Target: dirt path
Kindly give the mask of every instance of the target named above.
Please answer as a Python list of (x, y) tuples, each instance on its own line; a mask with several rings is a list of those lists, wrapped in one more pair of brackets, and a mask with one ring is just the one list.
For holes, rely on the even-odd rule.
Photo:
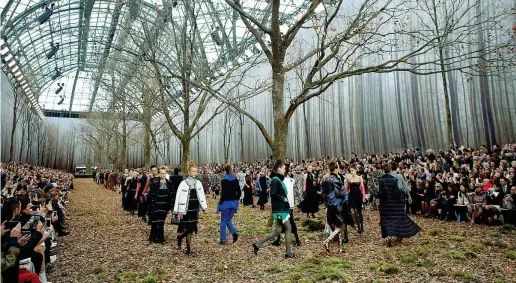
[[(345, 253), (328, 255), (321, 250), (322, 232), (309, 232), (302, 226), (303, 218), (297, 220), (304, 246), (293, 248), (298, 258), (290, 260), (283, 259), (284, 247), (264, 246), (257, 257), (252, 254), (251, 244), (271, 230), (266, 225), (267, 212), (249, 208), (241, 208), (233, 220), (241, 236), (236, 245), (218, 246), (218, 222), (219, 216), (215, 214), (216, 202), (210, 198), (208, 214), (201, 215), (199, 234), (193, 238), (193, 248), (197, 253), (197, 257), (187, 257), (175, 248), (175, 226), (166, 225), (167, 244), (163, 245), (148, 243), (149, 226), (121, 210), (120, 195), (96, 185), (91, 179), (76, 179), (70, 199), (69, 209), (71, 234), (58, 240), (57, 254), (58, 258), (54, 271), (49, 278), (53, 283), (70, 282), (159, 282), (162, 278), (169, 282), (316, 282), (324, 281), (375, 282), (461, 282), (467, 280), (482, 282), (494, 282), (498, 279), (513, 283), (516, 277), (512, 271), (516, 266), (516, 236), (499, 232), (499, 228), (464, 223), (442, 222), (416, 217), (415, 221), (423, 228), (423, 232), (399, 246), (389, 249), (382, 245), (376, 212), (366, 213), (365, 234), (359, 235), (353, 231)], [(323, 212), (317, 215), (322, 218)]]

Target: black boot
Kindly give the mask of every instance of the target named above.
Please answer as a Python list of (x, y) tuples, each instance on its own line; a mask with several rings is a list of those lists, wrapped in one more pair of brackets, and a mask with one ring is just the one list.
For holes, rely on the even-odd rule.
[(235, 243), (238, 239), (238, 235), (236, 232), (232, 235), (233, 237), (233, 243)]
[(259, 248), (256, 244), (255, 242), (253, 245), (253, 251), (255, 255), (258, 255)]
[(177, 246), (178, 250), (181, 250), (182, 243), (182, 239), (184, 239), (180, 236), (177, 236)]

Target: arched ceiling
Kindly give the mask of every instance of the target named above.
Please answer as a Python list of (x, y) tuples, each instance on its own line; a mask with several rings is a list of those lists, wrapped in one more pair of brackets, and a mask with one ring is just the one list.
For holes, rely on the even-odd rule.
[[(24, 90), (36, 114), (42, 109), (76, 112), (89, 111), (101, 111), (107, 108), (113, 92), (106, 81), (118, 81), (118, 88), (127, 88), (131, 91), (139, 91), (132, 82), (134, 70), (138, 68), (138, 57), (127, 54), (144, 54), (141, 31), (151, 27), (164, 34), (159, 49), (165, 53), (172, 53), (174, 42), (173, 34), (174, 24), (195, 11), (196, 18), (206, 55), (211, 62), (219, 61), (228, 54), (245, 52), (255, 44), (252, 38), (237, 15), (224, 0), (45, 0), (4, 0), (1, 6), (1, 17), (3, 28), (0, 43), (3, 62), (2, 69), (8, 76), (12, 85)], [(264, 22), (268, 21), (270, 13), (269, 0), (240, 0), (246, 11)], [(282, 17), (288, 22), (307, 6), (308, 0), (286, 0), (281, 2)], [(220, 31), (222, 43), (216, 42), (209, 34), (216, 29)], [(52, 48), (51, 44), (59, 47), (55, 55), (49, 59), (47, 55)], [(40, 17), (45, 13), (52, 13), (47, 21), (40, 23)], [(64, 87), (57, 95), (58, 83)], [(174, 61), (170, 59), (169, 65), (174, 65)]]

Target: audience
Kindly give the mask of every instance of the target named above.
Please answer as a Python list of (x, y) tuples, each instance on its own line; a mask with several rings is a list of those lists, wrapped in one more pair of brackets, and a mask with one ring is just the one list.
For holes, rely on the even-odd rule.
[(52, 272), (52, 263), (56, 260), (56, 256), (51, 255), (52, 249), (57, 246), (55, 235), (65, 236), (69, 233), (66, 229), (66, 216), (67, 194), (73, 187), (73, 175), (50, 169), (25, 164), (13, 163), (1, 164), (2, 187), (1, 198), (2, 227), (1, 233), (2, 268), (2, 282), (47, 282), (47, 273)]

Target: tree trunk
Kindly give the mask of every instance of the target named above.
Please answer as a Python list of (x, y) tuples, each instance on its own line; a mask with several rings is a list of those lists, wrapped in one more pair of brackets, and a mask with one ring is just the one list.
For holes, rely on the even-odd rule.
[(305, 141), (305, 155), (307, 159), (310, 159), (310, 145), (309, 132), (307, 115), (306, 110), (306, 103), (304, 103), (302, 107), (303, 107), (303, 119), (304, 123)]
[(387, 155), (388, 151), (388, 142), (386, 130), (386, 120), (387, 120), (384, 115), (384, 108), (387, 104), (383, 102), (383, 95), (382, 78), (379, 74), (378, 76), (379, 84), (379, 98), (378, 96), (379, 101), (377, 103), (379, 107), (379, 114), (381, 122), (381, 129), (383, 142), (382, 153)]
[[(119, 138), (115, 136), (115, 150), (114, 165), (118, 170), (119, 171), (123, 171), (124, 167), (123, 169), (122, 167), (119, 160), (119, 152), (120, 154), (119, 147)], [(117, 134), (118, 132), (118, 124), (117, 126)]]
[(23, 125), (25, 123), (22, 123), (22, 135), (21, 142), (19, 150), (20, 150), (19, 155), (18, 161), (21, 162), (22, 162), (22, 155), (25, 144), (25, 129)]
[(122, 161), (123, 169), (124, 169), (128, 168), (127, 163), (127, 125), (126, 120), (124, 117), (122, 120), (122, 126), (123, 130), (122, 137)]
[(243, 129), (243, 120), (244, 118), (242, 114), (239, 114), (240, 123), (240, 157), (242, 162), (245, 162), (246, 159), (244, 157), (244, 146)]
[(17, 111), (18, 113), (17, 107), (18, 109), (17, 102), (17, 95), (15, 94), (14, 108), (13, 113), (12, 128), (11, 132), (10, 145), (10, 149), (9, 162), (12, 162), (14, 157), (14, 142), (16, 129), (18, 120), (17, 117)]
[(272, 92), (273, 114), (274, 136), (271, 144), (270, 145), (272, 152), (272, 161), (277, 160), (285, 160), (286, 146), (288, 139), (288, 124), (290, 116), (284, 116), (284, 99), (283, 95), (284, 89), (284, 73), (281, 62), (284, 60), (275, 58), (277, 61), (272, 64), (272, 79), (273, 83)]
[[(481, 74), (479, 78), (480, 86), (481, 107), (483, 119), (484, 127), (484, 131), (486, 142), (489, 147), (493, 145), (496, 141), (496, 138), (494, 126), (493, 115), (491, 109), (491, 101), (489, 87), (489, 83), (487, 75), (487, 70), (482, 66), (488, 66), (481, 57), (478, 63), (481, 69), (480, 70)], [(477, 22), (480, 25), (477, 33), (479, 45), (479, 50), (483, 50), (484, 46), (484, 36), (482, 27), (481, 10), (481, 4), (477, 3), (476, 9), (477, 15)]]
[(396, 103), (398, 118), (398, 122), (400, 126), (400, 132), (402, 142), (402, 146), (406, 148), (407, 146), (407, 142), (405, 128), (403, 119), (403, 115), (401, 99), (401, 92), (400, 90), (401, 86), (399, 76), (399, 72), (395, 72), (396, 84), (395, 92), (396, 98)]
[(425, 147), (425, 136), (423, 124), (423, 118), (421, 112), (420, 93), (419, 88), (419, 84), (417, 75), (411, 73), (411, 80), (412, 96), (413, 98), (412, 103), (414, 119), (417, 141), (418, 142), (417, 147)]
[(151, 138), (150, 134), (149, 129), (146, 128), (145, 130), (144, 141), (144, 158), (145, 168), (150, 168), (151, 152)]
[(188, 173), (188, 167), (190, 160), (190, 139), (181, 139), (182, 150), (181, 161), (181, 169), (183, 176), (186, 176)]

